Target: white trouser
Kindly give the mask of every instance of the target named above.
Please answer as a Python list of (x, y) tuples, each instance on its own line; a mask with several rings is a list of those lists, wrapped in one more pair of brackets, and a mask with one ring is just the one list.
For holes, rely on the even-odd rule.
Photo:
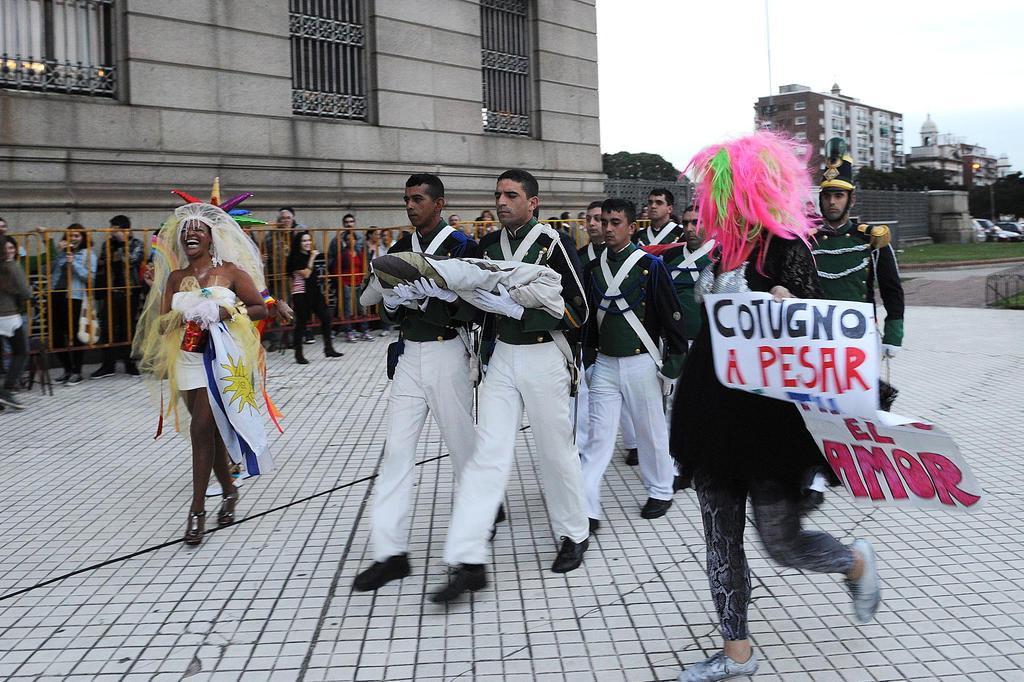
[[(582, 374), (578, 394), (578, 404), (575, 405), (577, 412), (576, 437), (577, 447), (582, 454), (587, 448), (589, 429), (589, 385), (593, 371), (593, 364)], [(632, 420), (627, 409), (623, 406), (620, 419), (620, 432), (623, 442), (623, 447), (628, 450), (636, 448), (636, 435)]]
[(661, 500), (671, 500), (673, 495), (674, 464), (668, 450), (668, 432), (662, 400), (662, 393), (657, 367), (652, 358), (646, 354), (627, 357), (613, 357), (598, 353), (590, 386), (590, 423), (588, 449), (583, 453), (582, 461), (588, 513), (591, 518), (601, 519), (600, 488), (604, 473), (612, 457), (621, 408), (625, 406), (636, 426), (637, 446), (641, 479), (649, 497)]
[(588, 373), (581, 365), (580, 370), (580, 378), (576, 398), (569, 397), (570, 411), (570, 419), (575, 414), (575, 440), (578, 451), (583, 452), (586, 448), (589, 429), (589, 402)]
[(469, 375), (469, 356), (464, 343), (457, 337), (451, 340), (423, 342), (405, 341), (404, 353), (400, 356), (391, 385), (386, 442), (373, 494), (371, 536), (375, 562), (408, 551), (410, 527), (410, 502), (415, 475), (415, 461), (417, 446), (428, 412), (432, 414), (450, 454), (456, 480), (472, 452), (475, 434), (472, 412), (473, 391)]
[(637, 448), (637, 437), (633, 419), (627, 406), (622, 404), (622, 408), (619, 427), (620, 428), (623, 442), (623, 447), (628, 450)]
[(570, 379), (564, 356), (552, 342), (532, 345), (512, 345), (498, 341), (478, 392), (478, 423), (475, 447), (461, 474), (444, 554), (445, 561), (452, 565), (461, 563), (482, 564), (487, 562), (489, 534), (498, 508), (504, 495), (513, 460), (516, 437), (525, 408), (536, 447), (542, 485), (554, 534), (580, 543), (590, 535), (584, 507), (580, 458), (573, 440), (569, 397)]

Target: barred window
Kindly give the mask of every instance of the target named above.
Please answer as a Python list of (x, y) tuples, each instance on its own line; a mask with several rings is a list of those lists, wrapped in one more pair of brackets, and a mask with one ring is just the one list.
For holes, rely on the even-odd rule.
[(530, 117), (530, 76), (528, 0), (481, 0), (483, 97), (481, 101), (484, 131), (528, 136), (531, 132)]
[(0, 88), (113, 97), (115, 93), (116, 75), (113, 53), (113, 0), (0, 0)]
[(367, 110), (365, 0), (290, 0), (290, 32), (292, 64), (292, 109), (297, 114), (335, 118), (366, 120)]

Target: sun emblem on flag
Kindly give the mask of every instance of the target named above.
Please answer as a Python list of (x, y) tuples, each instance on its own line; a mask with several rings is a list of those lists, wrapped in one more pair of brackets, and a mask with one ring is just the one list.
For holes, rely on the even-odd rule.
[(236, 364), (233, 358), (228, 354), (228, 363), (219, 365), (229, 373), (222, 379), (228, 384), (224, 389), (224, 393), (231, 395), (229, 406), (238, 400), (238, 412), (241, 413), (246, 405), (250, 405), (254, 410), (258, 410), (255, 398), (255, 392), (250, 373), (244, 365), (244, 361), (240, 358)]

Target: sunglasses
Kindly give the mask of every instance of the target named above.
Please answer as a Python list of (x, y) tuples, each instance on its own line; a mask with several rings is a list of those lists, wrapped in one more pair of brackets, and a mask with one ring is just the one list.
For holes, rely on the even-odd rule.
[(694, 219), (690, 220), (681, 220), (680, 225), (684, 226), (691, 225), (695, 227), (696, 227), (698, 223), (698, 219)]

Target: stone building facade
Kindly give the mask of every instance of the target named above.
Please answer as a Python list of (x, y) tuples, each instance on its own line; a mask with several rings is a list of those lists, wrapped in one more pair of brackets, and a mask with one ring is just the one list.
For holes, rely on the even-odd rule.
[(406, 176), (415, 171), (437, 172), (446, 182), (451, 210), (465, 215), (493, 205), (494, 178), (507, 167), (521, 167), (535, 173), (541, 181), (542, 211), (576, 210), (603, 193), (599, 142), (595, 0), (188, 0), (84, 0), (75, 4), (43, 0), (4, 0), (4, 27), (0, 36), (0, 213), (16, 231), (39, 225), (62, 227), (73, 221), (101, 227), (112, 214), (125, 213), (140, 227), (156, 225), (176, 203), (168, 191), (172, 186), (202, 196), (214, 176), (220, 176), (224, 193), (256, 192), (246, 206), (265, 219), (279, 206), (293, 206), (304, 225), (337, 226), (345, 212), (356, 213), (360, 226), (405, 224), (401, 193)]

